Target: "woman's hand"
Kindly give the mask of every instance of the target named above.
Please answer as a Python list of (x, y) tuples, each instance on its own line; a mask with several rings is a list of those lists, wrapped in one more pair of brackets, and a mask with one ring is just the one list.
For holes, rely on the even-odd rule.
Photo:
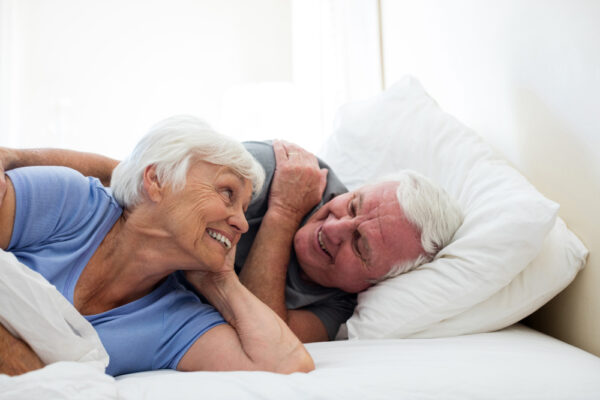
[(275, 141), (273, 145), (276, 161), (275, 171), (269, 195), (269, 212), (275, 212), (282, 218), (288, 218), (299, 224), (304, 216), (321, 200), (327, 181), (327, 169), (321, 169), (315, 156), (301, 147), (291, 143), (282, 141)]
[(236, 247), (234, 247), (226, 254), (225, 262), (222, 270), (218, 272), (201, 270), (191, 270), (185, 271), (185, 276), (188, 281), (193, 284), (196, 289), (197, 290), (206, 297), (208, 297), (208, 292), (218, 290), (232, 280), (238, 281), (239, 280), (234, 270)]

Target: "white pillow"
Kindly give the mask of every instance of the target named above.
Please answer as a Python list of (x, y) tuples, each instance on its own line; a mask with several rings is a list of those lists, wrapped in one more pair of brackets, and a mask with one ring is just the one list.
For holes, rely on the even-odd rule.
[(0, 321), (12, 334), (28, 343), (44, 363), (48, 364), (60, 361), (74, 361), (83, 362), (103, 372), (108, 364), (109, 358), (94, 328), (45, 278), (18, 261), (12, 253), (0, 250), (0, 317)]
[(454, 118), (442, 111), (413, 77), (406, 77), (386, 91), (366, 101), (349, 103), (341, 108), (336, 119), (336, 126), (321, 155), (351, 190), (377, 177), (404, 168), (416, 170), (439, 184), (458, 201), (465, 215), (464, 222), (449, 245), (440, 252), (435, 260), (411, 272), (380, 283), (360, 294), (354, 314), (347, 322), (348, 337), (355, 338), (407, 337), (427, 329), (431, 335), (435, 335), (435, 325), (463, 313), (486, 300), (509, 284), (538, 254), (546, 235), (554, 225), (558, 206), (539, 193), (521, 174), (498, 157), (481, 138)]
[(534, 312), (569, 285), (580, 270), (584, 267), (588, 253), (586, 248), (573, 232), (569, 230), (562, 219), (557, 218), (556, 223), (544, 240), (541, 251), (531, 263), (505, 287), (485, 301), (454, 317), (439, 322), (422, 331), (409, 336), (416, 338), (428, 338), (487, 332), (498, 330), (517, 322)]

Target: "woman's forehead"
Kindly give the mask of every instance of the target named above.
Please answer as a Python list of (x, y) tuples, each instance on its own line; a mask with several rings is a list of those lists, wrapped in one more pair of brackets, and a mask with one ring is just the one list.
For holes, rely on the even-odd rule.
[(243, 177), (239, 172), (228, 166), (211, 163), (203, 160), (196, 160), (190, 168), (189, 173), (218, 177), (227, 175), (231, 175), (237, 178), (243, 185), (248, 179)]

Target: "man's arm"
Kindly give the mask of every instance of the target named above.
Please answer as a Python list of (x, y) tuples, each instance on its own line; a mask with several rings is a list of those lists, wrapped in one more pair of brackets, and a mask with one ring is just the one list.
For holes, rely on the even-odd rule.
[(243, 286), (233, 270), (233, 258), (230, 258), (231, 268), (225, 272), (210, 273), (199, 271), (187, 271), (186, 278), (220, 312), (229, 324), (216, 326), (204, 334), (190, 347), (179, 363), (177, 369), (183, 371), (208, 370), (263, 370), (281, 373), (308, 372), (314, 369), (313, 360), (302, 344), (285, 323), (268, 307)]
[(20, 167), (42, 165), (53, 165), (70, 167), (80, 172), (86, 176), (93, 176), (99, 178), (105, 186), (109, 186), (110, 182), (112, 171), (119, 161), (98, 154), (58, 149), (13, 149), (0, 147), (0, 171), (8, 170)]
[[(77, 169), (85, 175), (96, 176), (102, 180), (103, 184), (109, 185), (112, 172), (118, 161), (94, 154), (64, 150), (44, 149), (18, 150), (0, 147), (0, 249), (6, 249), (10, 242), (13, 226), (15, 207), (14, 189), (9, 179), (5, 175), (3, 171), (25, 166), (40, 165), (62, 165)], [(16, 338), (0, 324), (0, 373), (14, 376), (44, 367), (43, 362), (24, 341)]]
[(40, 359), (24, 341), (16, 338), (0, 323), (0, 374), (6, 374), (12, 376), (18, 375), (44, 367), (44, 363)]
[[(44, 364), (28, 345), (23, 341), (16, 338), (0, 323), (0, 373), (11, 375), (17, 375), (37, 369), (42, 368)], [(15, 200), (14, 189), (10, 179), (4, 179), (5, 185), (4, 193), (0, 193), (0, 249), (6, 249), (10, 242), (13, 228), (15, 208)], [(0, 175), (5, 178), (3, 171)]]
[(287, 310), (285, 303), (285, 289), (287, 270), (294, 236), (299, 227), (303, 217), (319, 202), (326, 184), (327, 171), (319, 168), (316, 157), (298, 146), (280, 142), (274, 142), (273, 147), (276, 159), (276, 167), (269, 197), (269, 205), (251, 249), (240, 274), (240, 280), (250, 291), (277, 313), (303, 342), (323, 341), (328, 339), (327, 332), (321, 320), (312, 312), (303, 310)]

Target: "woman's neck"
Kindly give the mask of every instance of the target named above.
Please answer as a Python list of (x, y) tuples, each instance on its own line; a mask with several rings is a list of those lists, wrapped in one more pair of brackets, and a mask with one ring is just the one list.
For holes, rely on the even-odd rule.
[(150, 293), (167, 276), (177, 269), (177, 252), (167, 246), (171, 242), (166, 234), (155, 226), (148, 223), (148, 219), (139, 217), (140, 213), (124, 212), (123, 216), (113, 225), (84, 269), (75, 287), (74, 300), (75, 307), (83, 314), (95, 314), (107, 311), (138, 299)]

